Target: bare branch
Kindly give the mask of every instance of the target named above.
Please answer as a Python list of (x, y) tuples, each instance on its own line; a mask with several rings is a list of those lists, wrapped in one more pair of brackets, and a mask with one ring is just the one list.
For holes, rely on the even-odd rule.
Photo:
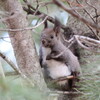
[(80, 20), (87, 25), (88, 25), (97, 30), (100, 30), (100, 27), (98, 25), (94, 24), (91, 22), (90, 22), (83, 17), (78, 15), (74, 12), (66, 7), (66, 5), (64, 5), (61, 1), (55, 0), (53, 0), (55, 4), (59, 6), (60, 7), (73, 16)]
[[(85, 1), (90, 7), (94, 8), (95, 12), (95, 15), (98, 16), (97, 8), (92, 5), (86, 0)], [(96, 21), (95, 21), (98, 26), (98, 17), (96, 17)], [(98, 36), (99, 31), (97, 29), (96, 32)], [(99, 38), (100, 40), (100, 37)]]
[(94, 23), (95, 23), (95, 21), (88, 11), (85, 9), (83, 5), (81, 5), (79, 1), (77, 0), (75, 1), (83, 7), (83, 10), (87, 13)]
[[(72, 6), (71, 3), (67, 0), (67, 2), (71, 8), (72, 10)], [(80, 14), (75, 10), (77, 9), (73, 9), (73, 11), (75, 11), (79, 16)]]
[[(48, 16), (47, 20), (52, 23), (54, 24), (55, 23), (55, 19), (53, 17), (49, 16), (46, 14), (40, 11), (38, 9), (37, 12), (36, 12), (36, 9), (32, 5), (28, 3), (27, 0), (24, 0), (24, 1), (27, 4), (28, 7), (30, 7), (31, 9), (28, 9), (29, 8), (23, 7), (24, 10), (25, 11), (27, 12), (27, 14), (31, 14), (34, 15), (34, 13), (35, 13), (35, 15), (37, 15), (37, 16), (42, 16), (43, 19), (45, 17)], [(62, 23), (61, 26), (62, 29), (66, 29), (66, 26), (64, 26)], [(35, 12), (36, 12), (36, 13)]]
[(34, 85), (34, 84), (27, 76), (22, 73), (12, 61), (2, 53), (0, 51), (0, 56), (13, 68), (17, 73), (18, 74), (22, 75), (20, 76), (22, 77), (28, 81), (33, 87)]
[[(79, 1), (77, 0), (75, 1), (83, 7), (83, 10), (87, 13), (94, 23), (98, 25), (98, 21), (96, 17), (96, 22), (89, 12), (85, 9), (83, 5), (81, 5)], [(100, 40), (100, 37), (97, 35), (98, 31), (95, 32), (97, 33), (94, 32), (92, 28), (88, 25), (87, 26), (98, 39)], [(97, 9), (95, 9), (95, 12), (97, 16)], [(89, 4), (89, 6), (90, 6), (90, 5)]]
[(75, 78), (74, 76), (66, 76), (68, 77), (64, 77), (56, 79), (51, 81), (51, 83), (55, 83), (61, 81), (72, 79), (76, 79)]
[(80, 46), (85, 49), (89, 50), (91, 49), (87, 47), (80, 42), (77, 36), (73, 36), (75, 37), (75, 39), (79, 45)]
[[(83, 48), (93, 52), (100, 53), (100, 52), (98, 52), (92, 49), (94, 48), (95, 50), (95, 46), (96, 47), (100, 48), (100, 41), (98, 40), (93, 39), (88, 37), (76, 35), (74, 35), (75, 39), (79, 45)], [(86, 44), (86, 45), (82, 44), (84, 43)], [(86, 46), (87, 44), (89, 46)], [(83, 43), (82, 43), (82, 42), (83, 42)]]
[(13, 68), (18, 74), (19, 72), (19, 71), (16, 65), (7, 57), (2, 53), (0, 51), (0, 56)]
[(95, 17), (93, 18), (100, 17), (100, 15), (95, 15), (97, 16), (93, 16)]
[(88, 37), (76, 35), (74, 35), (80, 39), (83, 39), (94, 43), (99, 45), (100, 47), (100, 40), (96, 40)]
[(40, 23), (37, 25), (33, 27), (29, 27), (20, 29), (0, 29), (0, 31), (7, 31), (14, 32), (23, 31), (30, 30), (34, 29), (38, 27), (42, 24), (47, 20), (48, 16), (46, 16), (44, 20)]
[(3, 78), (1, 79), (5, 80), (5, 74), (3, 68), (1, 61), (0, 62), (0, 79)]
[(53, 2), (52, 1), (48, 1), (46, 2), (40, 2), (39, 4), (43, 6), (45, 6), (49, 4), (53, 4)]
[(51, 93), (55, 94), (53, 93), (60, 94), (64, 94), (68, 95), (69, 94), (73, 95), (84, 94), (83, 92), (78, 92), (66, 91), (50, 91), (50, 93)]
[[(95, 39), (83, 36), (75, 35), (69, 40), (64, 39), (64, 40), (68, 45), (69, 43), (68, 48), (74, 43), (77, 42), (79, 46), (92, 52), (99, 53), (100, 53), (100, 52), (98, 52), (94, 50), (93, 51), (93, 47), (94, 49), (98, 47), (99, 49), (100, 47), (100, 41), (99, 40), (95, 40)], [(62, 54), (62, 51), (61, 54), (57, 55), (58, 56)], [(85, 46), (85, 44), (86, 44), (86, 45)], [(87, 47), (87, 45), (88, 45), (88, 46)], [(91, 49), (91, 48), (92, 48), (92, 49)]]
[[(86, 10), (84, 6), (80, 4), (81, 3), (77, 0), (76, 1), (82, 8), (89, 16), (95, 24), (96, 24), (95, 20), (93, 18), (90, 13)], [(98, 39), (100, 40), (99, 36), (97, 35), (89, 25), (87, 25), (87, 26)], [(70, 6), (72, 9), (72, 7), (71, 3), (67, 0), (67, 2)], [(78, 12), (74, 9), (75, 12), (80, 16), (81, 16)]]
[(39, 2), (40, 1), (36, 0), (37, 4), (36, 10), (37, 9), (39, 8)]
[(5, 72), (5, 76), (11, 76), (14, 75), (12, 76), (16, 75), (20, 75), (14, 71), (10, 72)]

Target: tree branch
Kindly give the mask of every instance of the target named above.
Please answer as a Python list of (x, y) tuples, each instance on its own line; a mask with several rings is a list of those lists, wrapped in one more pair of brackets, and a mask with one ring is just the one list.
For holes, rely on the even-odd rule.
[(50, 93), (55, 93), (60, 94), (64, 94), (68, 95), (69, 94), (73, 95), (84, 94), (83, 92), (77, 91), (79, 92), (67, 91), (50, 91)]
[[(41, 15), (43, 19), (44, 17), (48, 16), (47, 20), (52, 23), (54, 24), (55, 23), (55, 19), (53, 17), (49, 16), (46, 14), (40, 11), (35, 8), (30, 4), (26, 1), (28, 0), (24, 0), (24, 1), (27, 5), (27, 6), (31, 8), (31, 9), (24, 7), (23, 8), (25, 12), (26, 10), (27, 14), (32, 14), (33, 16), (35, 12), (35, 16), (36, 15), (41, 17)], [(66, 26), (62, 24), (61, 23), (61, 28), (64, 29), (66, 29)]]
[(12, 61), (2, 53), (0, 51), (0, 56), (13, 68), (17, 73), (15, 74), (19, 74), (25, 79), (33, 86), (34, 86), (34, 84), (27, 76), (22, 73)]
[(94, 24), (91, 22), (90, 22), (84, 18), (85, 17), (80, 16), (73, 11), (67, 8), (66, 5), (64, 5), (61, 1), (55, 0), (53, 0), (55, 4), (59, 6), (60, 7), (73, 16), (80, 20), (87, 25), (88, 25), (97, 30), (100, 30), (100, 27), (94, 23)]
[[(64, 41), (68, 44), (69, 43), (68, 48), (71, 46), (73, 43), (77, 42), (79, 46), (90, 51), (89, 51), (96, 52), (96, 53), (100, 53), (100, 52), (98, 52), (94, 50), (95, 48), (97, 48), (97, 47), (100, 48), (100, 41), (99, 40), (96, 40), (92, 38), (86, 37), (85, 36), (75, 35), (69, 40), (64, 39)], [(85, 44), (87, 44), (85, 45)], [(92, 48), (92, 49), (91, 49)], [(94, 48), (94, 49), (93, 49)]]
[[(100, 48), (100, 41), (99, 40), (96, 40), (88, 37), (85, 37), (85, 36), (74, 35), (75, 40), (77, 41), (78, 44), (80, 45), (82, 48), (89, 50), (89, 51), (96, 52), (96, 53), (100, 53), (100, 51), (95, 51), (94, 49), (97, 48), (97, 47)], [(84, 45), (85, 43), (86, 45)], [(83, 42), (83, 43), (82, 42)], [(87, 45), (87, 46), (86, 46)]]
[(18, 73), (20, 73), (16, 65), (7, 57), (2, 53), (0, 51), (0, 55), (12, 68)]
[(47, 20), (48, 16), (46, 16), (43, 21), (35, 26), (31, 27), (28, 27), (20, 29), (0, 29), (0, 31), (4, 31), (15, 32), (22, 31), (31, 30), (36, 28), (43, 24), (46, 20)]
[(68, 76), (66, 77), (62, 77), (51, 81), (51, 83), (55, 83), (61, 81), (72, 79), (76, 78), (73, 76)]
[(95, 24), (96, 23), (92, 16), (90, 14), (84, 7), (81, 3), (80, 5), (80, 2), (77, 0), (76, 1), (79, 5), (83, 7), (83, 9), (88, 15), (92, 20)]

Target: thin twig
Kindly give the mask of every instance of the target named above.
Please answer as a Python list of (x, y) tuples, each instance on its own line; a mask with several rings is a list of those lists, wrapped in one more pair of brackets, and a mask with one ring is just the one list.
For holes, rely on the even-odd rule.
[(5, 80), (5, 74), (3, 68), (1, 61), (0, 62), (0, 79), (3, 78), (1, 79)]
[(75, 79), (75, 77), (73, 76), (68, 76), (66, 77), (62, 77), (51, 81), (51, 83), (56, 83), (60, 81), (68, 80), (71, 79)]
[[(71, 3), (67, 0), (67, 2), (71, 8), (72, 10), (72, 6)], [(75, 10), (77, 9), (73, 9), (73, 11), (75, 11), (79, 16), (80, 14)]]
[[(24, 10), (29, 14), (30, 14), (34, 15), (35, 12), (36, 10), (32, 5), (27, 2), (26, 1), (28, 0), (24, 0), (24, 1), (27, 5), (28, 6), (32, 9), (29, 9), (25, 7), (23, 7)], [(47, 20), (52, 23), (55, 23), (55, 19), (53, 17), (49, 16), (46, 14), (38, 10), (37, 9), (37, 13), (35, 15), (45, 17), (48, 16)], [(64, 29), (66, 29), (66, 26), (62, 24), (61, 23), (61, 28)]]
[[(77, 0), (75, 1), (83, 7), (83, 9), (89, 16), (96, 25), (97, 21), (95, 23), (95, 21), (89, 12), (85, 9), (83, 5), (81, 5), (79, 1)], [(97, 35), (89, 25), (87, 25), (87, 26), (98, 39), (100, 40), (99, 36)]]
[(59, 6), (60, 7), (73, 16), (80, 20), (84, 23), (88, 25), (97, 30), (100, 30), (100, 27), (97, 25), (87, 20), (83, 17), (78, 15), (74, 12), (66, 7), (66, 5), (64, 5), (61, 1), (55, 0), (53, 0), (55, 4)]
[(87, 39), (81, 39), (83, 38), (79, 39), (84, 43), (88, 44), (90, 47), (93, 46), (94, 46), (94, 47), (98, 45), (99, 44), (96, 44), (86, 40)]
[(89, 12), (85, 9), (83, 5), (81, 4), (80, 3), (78, 0), (75, 1), (79, 4), (81, 5), (79, 6), (82, 6), (84, 11), (87, 13), (94, 23), (97, 23), (95, 21)]
[[(54, 24), (55, 23), (55, 19), (53, 17), (49, 16), (46, 14), (42, 12), (38, 11), (37, 11), (36, 15), (38, 16), (42, 16), (42, 18), (48, 16), (47, 20), (52, 23)], [(33, 9), (34, 10), (29, 9), (25, 7), (22, 8), (29, 14), (35, 15), (34, 14), (36, 9), (30, 5)], [(61, 28), (64, 29), (66, 29), (66, 26), (62, 24), (61, 23)]]
[(85, 49), (89, 50), (91, 49), (87, 47), (80, 42), (77, 36), (73, 36), (75, 37), (75, 39), (79, 45), (80, 46)]
[[(71, 45), (76, 42), (77, 42), (79, 46), (92, 52), (99, 53), (100, 53), (100, 52), (94, 51), (94, 49), (92, 49), (96, 47), (100, 48), (100, 41), (98, 40), (93, 39), (88, 37), (76, 35), (74, 35), (71, 39), (66, 41), (66, 40), (64, 41), (68, 43), (67, 44), (72, 42), (72, 44)], [(86, 45), (84, 45), (85, 42)], [(68, 47), (70, 46), (69, 44)], [(93, 48), (91, 48), (92, 46)], [(83, 43), (82, 44), (82, 42), (83, 42)], [(86, 46), (87, 45), (89, 46)]]
[[(83, 9), (90, 17), (93, 21), (95, 23), (94, 19), (93, 18), (89, 13), (84, 7), (85, 6), (81, 5), (79, 1), (77, 0), (76, 1)], [(88, 25), (87, 26), (92, 32), (93, 33), (96, 35), (92, 28)], [(67, 1), (71, 8), (72, 8), (71, 3), (67, 0)], [(74, 9), (74, 10), (80, 17), (80, 14)], [(97, 38), (99, 37), (97, 36), (96, 36)]]
[(14, 75), (12, 76), (16, 75), (20, 75), (14, 71), (10, 72), (5, 72), (5, 76), (11, 76)]
[(96, 44), (99, 44), (100, 46), (100, 40), (96, 40), (92, 38), (86, 37), (85, 36), (73, 35), (81, 39), (87, 40)]
[[(0, 37), (0, 39), (6, 42), (11, 43), (10, 41), (5, 40), (5, 37)], [(7, 38), (7, 37), (6, 36), (6, 38)]]
[(55, 58), (53, 59), (58, 58), (63, 55), (66, 50), (65, 48), (65, 50), (61, 52), (57, 55), (56, 56), (52, 56), (52, 58)]
[[(69, 44), (68, 46), (68, 49), (70, 47), (70, 43), (72, 45), (73, 43), (77, 42), (79, 46), (90, 51), (95, 52), (95, 51), (92, 50), (92, 49), (86, 46), (83, 43), (90, 45), (90, 47), (94, 47), (95, 48), (95, 47), (99, 47), (100, 48), (100, 41), (99, 40), (93, 39), (93, 38), (85, 37), (85, 36), (73, 35), (73, 37), (70, 40), (65, 39), (62, 35), (63, 40), (65, 41), (67, 44)], [(96, 51), (97, 53), (100, 53)], [(82, 43), (82, 42), (84, 42)]]
[(5, 31), (14, 32), (23, 31), (30, 30), (34, 29), (38, 27), (42, 24), (47, 20), (48, 16), (46, 16), (44, 20), (42, 22), (35, 26), (31, 27), (24, 28), (18, 29), (0, 29), (0, 31)]
[(40, 19), (41, 18), (39, 18), (36, 23), (35, 26), (39, 23)]
[[(100, 53), (100, 51), (97, 51), (95, 50), (95, 47), (97, 47), (100, 48), (100, 41), (88, 37), (85, 37), (85, 36), (78, 36), (78, 35), (74, 35), (75, 39), (79, 45), (79, 46), (92, 52), (91, 52)], [(90, 43), (94, 43), (94, 45), (92, 45), (90, 46)], [(89, 46), (84, 45), (83, 43), (87, 44), (87, 45), (89, 45)], [(83, 39), (85, 42), (83, 42), (81, 39)], [(87, 40), (88, 42), (86, 42)], [(90, 42), (89, 44), (88, 42)], [(97, 44), (95, 45), (95, 44)], [(86, 40), (86, 41), (85, 41)], [(82, 42), (83, 42), (83, 43)], [(90, 46), (90, 47), (89, 46)]]
[(19, 71), (17, 67), (18, 66), (14, 66), (16, 65), (7, 57), (2, 53), (0, 51), (0, 56), (13, 68), (18, 74), (19, 72)]
[[(79, 5), (79, 7), (72, 7), (75, 6), (75, 5), (72, 4), (69, 0), (66, 0), (66, 1), (71, 6), (71, 9), (73, 9), (73, 10), (82, 10), (83, 8), (87, 8), (87, 6), (81, 6)], [(77, 5), (76, 6), (77, 6)]]
[(67, 91), (50, 91), (50, 93), (54, 93), (61, 94), (68, 94), (66, 95), (70, 94), (74, 95), (79, 94), (85, 94), (83, 92), (79, 92)]
[(36, 10), (37, 9), (39, 8), (39, 2), (40, 1), (36, 0), (37, 4)]
[(100, 38), (93, 30), (89, 25), (87, 25), (88, 27), (96, 37), (100, 40)]
[(97, 15), (92, 18), (100, 17), (100, 15)]
[(33, 87), (34, 85), (34, 84), (27, 76), (22, 73), (12, 61), (2, 53), (0, 51), (0, 56), (13, 68), (17, 73), (21, 75), (21, 77), (22, 77), (28, 81)]
[(67, 48), (70, 48), (76, 41), (74, 39), (68, 46)]
[(53, 4), (53, 2), (52, 1), (48, 1), (46, 2), (40, 2), (39, 4), (43, 6), (45, 6), (49, 4)]
[[(98, 16), (97, 8), (92, 5), (88, 2), (87, 1), (87, 0), (84, 1), (88, 4), (86, 5), (88, 5), (94, 9), (95, 11), (95, 15)], [(96, 32), (96, 34), (98, 37), (100, 41), (100, 37), (98, 35), (99, 31), (97, 29)], [(98, 17), (96, 17), (96, 20), (95, 22), (98, 26)]]

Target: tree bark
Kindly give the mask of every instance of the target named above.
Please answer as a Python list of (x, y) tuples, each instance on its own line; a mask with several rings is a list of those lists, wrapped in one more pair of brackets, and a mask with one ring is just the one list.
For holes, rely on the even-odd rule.
[[(13, 45), (14, 52), (18, 66), (22, 73), (29, 77), (30, 78), (32, 78), (32, 81), (41, 89), (42, 89), (46, 88), (46, 84), (45, 84), (41, 69), (41, 67), (40, 67), (38, 58), (37, 53), (35, 47), (34, 40), (33, 42), (31, 30), (25, 30), (23, 31), (9, 32), (9, 34), (11, 41), (12, 47)], [(28, 22), (26, 18), (26, 14), (24, 12), (22, 8), (22, 6), (18, 0), (0, 0), (0, 6), (1, 6), (0, 8), (3, 8), (3, 11), (8, 13), (8, 15), (4, 14), (9, 17), (4, 17), (6, 18), (5, 23), (9, 29), (19, 29), (28, 27)]]

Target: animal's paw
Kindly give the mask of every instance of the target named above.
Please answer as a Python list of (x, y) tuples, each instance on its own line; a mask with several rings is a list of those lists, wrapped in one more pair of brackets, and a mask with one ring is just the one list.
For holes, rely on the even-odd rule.
[(52, 59), (50, 55), (49, 54), (46, 58), (46, 60), (48, 60)]

